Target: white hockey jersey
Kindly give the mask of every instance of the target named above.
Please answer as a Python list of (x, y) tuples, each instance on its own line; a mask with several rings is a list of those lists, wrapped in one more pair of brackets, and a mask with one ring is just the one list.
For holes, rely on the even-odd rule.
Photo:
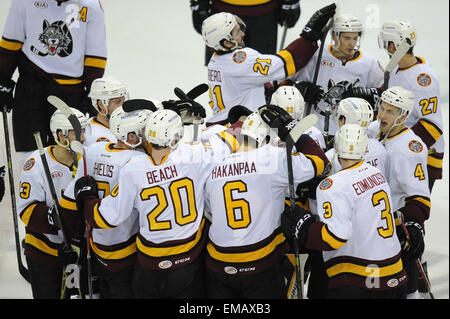
[(88, 127), (86, 128), (85, 135), (86, 141), (85, 139), (84, 145), (86, 148), (93, 144), (97, 142), (107, 142), (116, 143), (117, 139), (110, 129), (101, 123), (93, 117), (88, 120)]
[[(38, 150), (31, 153), (25, 162), (21, 170), (17, 208), (20, 218), (26, 227), (25, 243), (31, 246), (47, 257), (58, 257), (58, 246), (63, 242), (63, 238), (61, 230), (57, 233), (43, 232), (47, 223), (47, 208), (54, 204), (49, 185), (47, 181), (42, 161)], [(53, 154), (55, 146), (50, 146), (45, 149), (45, 155), (49, 168), (58, 201), (60, 200), (62, 192), (72, 180), (72, 172), (73, 168), (59, 162)]]
[(80, 83), (84, 67), (94, 67), (105, 68), (107, 55), (104, 16), (100, 1), (96, 0), (86, 0), (59, 2), (55, 1), (32, 1), (12, 0), (8, 17), (3, 31), (3, 35), (0, 46), (8, 50), (15, 51), (21, 50), (29, 60), (54, 78), (59, 84), (75, 84)]
[[(203, 215), (204, 201), (204, 184), (216, 160), (210, 146), (197, 143), (181, 143), (178, 147), (162, 160), (157, 166), (150, 155), (144, 155), (133, 157), (122, 169), (120, 173), (118, 188), (92, 209), (93, 219), (97, 228), (110, 228), (118, 225), (128, 218), (136, 209), (139, 213), (139, 230), (137, 241), (138, 261), (144, 266), (151, 269), (159, 269), (174, 268), (186, 265), (195, 261), (204, 247), (205, 235), (205, 220)], [(218, 155), (220, 160), (223, 156)]]
[[(431, 205), (430, 200), (430, 193), (428, 185), (427, 158), (427, 153), (428, 149), (421, 139), (409, 128), (406, 128), (394, 136), (384, 139), (384, 142), (387, 153), (386, 177), (392, 190), (392, 209), (395, 211), (403, 207), (409, 202), (425, 209), (425, 214), (422, 218), (427, 219)], [(408, 220), (412, 216), (408, 216), (409, 212), (402, 212)]]
[[(364, 160), (366, 163), (378, 168), (384, 174), (386, 174), (387, 153), (382, 143), (377, 140), (378, 139), (373, 138), (369, 138), (368, 141), (367, 152)], [(335, 150), (336, 149), (332, 148), (325, 153), (327, 157), (332, 164), (331, 175), (341, 170), (342, 168), (337, 157), (335, 154)]]
[[(209, 232), (209, 236), (207, 266), (218, 273), (242, 273), (257, 272), (272, 264), (286, 249), (285, 239), (280, 227), (280, 216), (284, 209), (284, 199), (288, 195), (288, 179), (286, 153), (286, 148), (273, 144), (269, 144), (257, 149), (246, 152), (239, 152), (229, 155), (213, 169), (208, 178), (205, 188), (205, 209), (211, 213), (212, 221)], [(301, 153), (295, 153), (292, 157), (295, 185), (315, 177), (315, 169), (310, 159)]]
[(288, 51), (282, 51), (276, 55), (262, 54), (251, 48), (247, 47), (222, 55), (213, 54), (208, 65), (208, 79), (210, 98), (210, 105), (213, 111), (213, 116), (208, 119), (209, 123), (219, 122), (227, 119), (229, 110), (236, 105), (241, 105), (246, 107), (252, 111), (257, 111), (258, 108), (266, 103), (264, 91), (264, 83), (284, 79), (295, 72), (295, 67), (289, 53), (283, 54)]
[(403, 269), (400, 244), (396, 234), (396, 230), (392, 206), (391, 189), (383, 173), (378, 169), (363, 162), (359, 162), (352, 166), (341, 170), (335, 174), (323, 180), (319, 185), (316, 192), (320, 221), (310, 226), (308, 234), (307, 248), (323, 250), (323, 255), (330, 288), (342, 285), (358, 286), (364, 289), (384, 289), (395, 287), (407, 280)]
[[(92, 229), (92, 234), (90, 243), (92, 250), (100, 260), (103, 265), (109, 269), (116, 271), (129, 264), (131, 257), (136, 251), (136, 244), (135, 239), (138, 229), (138, 217), (136, 211), (116, 227), (111, 229)], [(113, 143), (103, 142), (99, 142), (91, 145), (86, 152), (86, 162), (87, 168), (86, 173), (96, 179), (100, 198), (104, 198), (114, 191), (114, 187), (118, 184), (119, 175), (121, 169), (132, 157), (142, 155), (142, 152), (133, 150), (115, 149)], [(82, 161), (78, 168), (77, 173), (73, 181), (67, 186), (60, 204), (63, 208), (74, 210), (76, 205), (74, 195), (74, 186), (76, 181), (84, 175), (84, 165)]]
[[(328, 50), (324, 48), (316, 85), (321, 85), (326, 93), (330, 79), (336, 84), (341, 81), (345, 80), (353, 83), (358, 80), (356, 87), (382, 87), (384, 76), (384, 72), (379, 62), (372, 56), (366, 52), (358, 51), (357, 55), (352, 59), (343, 64), (342, 61), (333, 56), (331, 45), (329, 45)], [(307, 81), (312, 82), (318, 57), (318, 50), (306, 66), (294, 75), (291, 79), (296, 82), (301, 81)], [(315, 126), (322, 132), (324, 131), (324, 116), (321, 115), (312, 108), (311, 113), (318, 114), (319, 120)], [(338, 128), (336, 123), (330, 116), (329, 127), (329, 134), (334, 135)], [(317, 106), (324, 111), (328, 107), (324, 101), (320, 101)]]

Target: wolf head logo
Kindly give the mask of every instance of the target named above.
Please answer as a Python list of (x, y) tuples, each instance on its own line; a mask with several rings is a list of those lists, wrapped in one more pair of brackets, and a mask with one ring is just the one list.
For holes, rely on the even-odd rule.
[(64, 21), (56, 21), (51, 24), (44, 18), (43, 25), (43, 32), (39, 36), (39, 41), (44, 45), (48, 52), (42, 52), (38, 50), (33, 46), (31, 48), (33, 52), (41, 56), (46, 56), (48, 55), (53, 56), (57, 55), (61, 57), (65, 57), (71, 54), (73, 47), (73, 43), (71, 34), (67, 25)]

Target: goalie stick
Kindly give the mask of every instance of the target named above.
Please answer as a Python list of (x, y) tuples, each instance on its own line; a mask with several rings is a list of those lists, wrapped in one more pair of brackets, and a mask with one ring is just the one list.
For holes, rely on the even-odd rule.
[(28, 269), (24, 265), (21, 258), (21, 248), (20, 243), (18, 223), (17, 214), (17, 210), (15, 194), (15, 184), (13, 174), (12, 162), (11, 153), (11, 149), (9, 137), (9, 128), (7, 118), (7, 108), (5, 104), (2, 109), (3, 117), (3, 125), (4, 131), (8, 170), (11, 200), (13, 220), (15, 240), (16, 252), (19, 271), (20, 275), (28, 282), (30, 283), (30, 277)]
[[(293, 147), (305, 130), (316, 124), (318, 117), (314, 114), (310, 114), (299, 121), (290, 132), (287, 137), (286, 142), (286, 150), (288, 171), (289, 189), (290, 207), (290, 211), (293, 215), (295, 204), (295, 198), (294, 179), (292, 162), (292, 158), (291, 156)], [(298, 241), (294, 240), (294, 258), (296, 274), (296, 278), (298, 290), (298, 295), (297, 295), (299, 299), (304, 299), (304, 289), (303, 276), (300, 261)]]
[[(87, 169), (85, 153), (84, 147), (80, 141), (81, 139), (81, 125), (78, 119), (67, 104), (62, 100), (56, 96), (50, 95), (47, 99), (49, 103), (53, 105), (65, 115), (71, 124), (75, 132), (76, 139), (70, 143), (70, 147), (74, 152), (82, 155), (83, 160), (84, 172), (84, 177), (88, 176), (87, 175)], [(91, 264), (90, 241), (90, 230), (89, 225), (86, 220), (86, 244), (87, 260), (88, 280), (88, 284), (89, 296), (91, 300), (93, 297), (92, 274)], [(77, 158), (76, 154), (75, 155), (75, 161)], [(82, 297), (84, 295), (80, 294)]]
[(409, 38), (405, 38), (402, 42), (397, 48), (393, 55), (391, 56), (390, 60), (387, 65), (384, 72), (384, 90), (388, 89), (389, 82), (390, 76), (395, 67), (411, 47), (411, 41)]

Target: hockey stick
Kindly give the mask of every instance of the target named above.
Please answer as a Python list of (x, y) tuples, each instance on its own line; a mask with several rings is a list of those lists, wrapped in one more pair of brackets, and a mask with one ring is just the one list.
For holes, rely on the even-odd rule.
[[(290, 212), (294, 215), (295, 201), (294, 177), (293, 172), (292, 159), (291, 155), (293, 147), (305, 130), (316, 124), (318, 117), (314, 114), (310, 114), (298, 122), (290, 132), (286, 140), (286, 145), (288, 173), (289, 186), (290, 208)], [(304, 280), (300, 263), (299, 248), (298, 242), (294, 239), (294, 258), (296, 274), (296, 278), (298, 290), (298, 299), (304, 299), (303, 295), (304, 293), (303, 289), (304, 284), (303, 280)]]
[[(325, 41), (328, 33), (333, 24), (334, 19), (330, 19), (329, 21), (322, 30), (322, 35), (321, 42), (314, 72), (313, 79), (313, 83), (317, 85), (317, 81), (321, 63), (321, 59), (323, 54), (323, 50), (325, 45)], [(307, 107), (305, 109), (305, 116), (310, 114), (312, 105), (310, 103), (306, 103)]]
[(409, 38), (405, 38), (401, 44), (399, 46), (391, 57), (390, 60), (387, 65), (384, 72), (384, 83), (383, 85), (385, 90), (389, 88), (388, 87), (390, 76), (395, 67), (411, 47), (411, 41)]
[[(207, 84), (203, 83), (199, 85), (198, 85), (192, 89), (187, 93), (183, 93), (185, 92), (179, 88), (178, 87), (174, 88), (174, 92), (177, 97), (183, 100), (189, 100), (193, 102), (195, 98), (196, 98), (207, 91), (208, 91), (209, 87)], [(193, 140), (193, 142), (197, 141), (198, 137), (198, 130), (203, 121), (197, 117), (195, 117), (193, 121), (193, 129), (194, 129), (192, 142)]]
[(285, 22), (283, 25), (284, 26), (281, 40), (280, 45), (278, 52), (279, 52), (284, 48), (285, 38), (286, 40), (287, 30), (288, 28)]
[[(75, 132), (76, 139), (70, 143), (70, 147), (75, 153), (81, 154), (83, 159), (84, 173), (84, 177), (88, 176), (87, 175), (87, 167), (86, 163), (85, 150), (81, 142), (81, 125), (78, 119), (67, 104), (62, 100), (56, 96), (50, 95), (47, 99), (49, 103), (50, 103), (62, 112), (63, 112), (71, 124)], [(85, 221), (86, 227), (86, 244), (88, 279), (88, 284), (89, 296), (91, 300), (93, 297), (92, 272), (90, 246), (90, 229), (89, 225), (87, 221)]]
[[(418, 269), (421, 274), (431, 299), (435, 299), (433, 294), (431, 290), (431, 284), (428, 277), (427, 277), (419, 257), (415, 260)], [(406, 239), (409, 244), (411, 240), (409, 233), (405, 225), (404, 218), (403, 214), (397, 214), (398, 218), (401, 224), (401, 226), (405, 234)]]
[(15, 238), (16, 252), (18, 264), (19, 272), (22, 277), (28, 282), (30, 283), (29, 271), (24, 265), (21, 258), (21, 250), (18, 225), (16, 201), (15, 196), (15, 191), (14, 189), (15, 185), (13, 173), (11, 154), (11, 150), (9, 136), (9, 129), (7, 121), (7, 109), (6, 105), (2, 108), (3, 120), (3, 125), (5, 137), (5, 142), (7, 158), (8, 171), (10, 188), (10, 192), (12, 209), (14, 230)]

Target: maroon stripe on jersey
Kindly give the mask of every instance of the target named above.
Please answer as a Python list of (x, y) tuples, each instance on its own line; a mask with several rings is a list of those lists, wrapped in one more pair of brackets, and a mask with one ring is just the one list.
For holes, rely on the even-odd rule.
[(424, 222), (429, 218), (430, 214), (430, 207), (419, 200), (422, 199), (426, 202), (430, 202), (430, 199), (423, 196), (416, 195), (405, 198), (405, 206), (399, 209), (403, 214), (405, 218), (405, 221), (415, 221), (423, 225)]
[(102, 258), (99, 254), (98, 256), (93, 248), (92, 251), (103, 266), (107, 269), (113, 272), (118, 272), (126, 268), (135, 264), (136, 260), (136, 252), (135, 248), (136, 242), (136, 236), (132, 236), (131, 238), (124, 242), (112, 245), (104, 245), (97, 243), (93, 243), (97, 248), (105, 252), (113, 252), (128, 248), (134, 246), (134, 253), (131, 254), (123, 258), (119, 259), (110, 259)]
[(306, 248), (311, 249), (323, 251), (331, 251), (335, 249), (326, 242), (324, 240), (322, 237), (322, 227), (325, 226), (329, 235), (339, 242), (345, 242), (345, 240), (339, 238), (333, 234), (329, 231), (327, 225), (322, 222), (319, 221), (312, 223), (308, 229), (307, 239), (305, 244)]
[(442, 174), (443, 170), (442, 168), (438, 168), (428, 165), (427, 164), (428, 177), (431, 178), (429, 177), (436, 179), (442, 179)]
[[(29, 221), (27, 227), (30, 230), (34, 232), (51, 234), (55, 235), (59, 232), (49, 225), (47, 213), (49, 208), (45, 203), (39, 202), (34, 208), (30, 216)], [(34, 201), (31, 205), (36, 203)]]
[[(32, 245), (26, 242), (25, 243), (24, 248), (24, 252), (25, 256), (32, 258), (38, 262), (44, 264), (57, 267), (58, 266), (62, 266), (61, 259), (57, 256), (52, 255), (47, 253)], [(52, 243), (47, 237), (40, 233), (33, 232), (26, 228), (26, 234), (29, 234), (35, 237), (46, 245), (52, 249), (58, 250), (61, 244)]]
[(419, 136), (422, 140), (427, 146), (429, 149), (433, 145), (434, 145), (437, 140), (438, 136), (433, 136), (426, 128), (424, 125), (430, 125), (439, 133), (440, 133), (439, 137), (443, 134), (442, 130), (436, 125), (432, 122), (424, 119), (421, 119), (413, 126), (411, 128), (417, 136)]
[(289, 51), (292, 55), (295, 66), (297, 72), (305, 66), (310, 60), (318, 48), (317, 44), (299, 37), (288, 45), (285, 50)]
[(398, 273), (393, 275), (374, 279), (358, 275), (357, 274), (345, 273), (335, 276), (329, 279), (328, 284), (328, 288), (334, 288), (344, 286), (351, 286), (369, 290), (375, 290), (379, 291), (397, 288), (403, 285), (407, 282), (407, 277), (406, 273), (403, 269), (402, 271)]

